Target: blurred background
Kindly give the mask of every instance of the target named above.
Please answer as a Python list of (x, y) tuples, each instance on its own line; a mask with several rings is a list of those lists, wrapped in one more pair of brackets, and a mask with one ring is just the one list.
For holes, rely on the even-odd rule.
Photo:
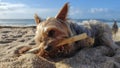
[(68, 17), (69, 18), (77, 22), (78, 23), (82, 22), (84, 20), (88, 20), (93, 19), (101, 21), (107, 23), (111, 26), (113, 23), (115, 19), (118, 23), (118, 26), (120, 26), (120, 13), (119, 15), (120, 11), (120, 0), (0, 0), (0, 25), (3, 26), (10, 26), (8, 25), (12, 26), (16, 25), (20, 26), (23, 25), (21, 26), (35, 25), (34, 20), (34, 14), (36, 13), (43, 19), (47, 18), (48, 17), (54, 17), (61, 8), (66, 2), (69, 2), (70, 7)]

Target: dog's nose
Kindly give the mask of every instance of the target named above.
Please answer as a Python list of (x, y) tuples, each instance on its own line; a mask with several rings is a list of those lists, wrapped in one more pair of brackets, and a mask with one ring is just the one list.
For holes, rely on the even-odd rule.
[(48, 51), (52, 50), (52, 46), (48, 45), (49, 46), (45, 46), (44, 49), (44, 50)]

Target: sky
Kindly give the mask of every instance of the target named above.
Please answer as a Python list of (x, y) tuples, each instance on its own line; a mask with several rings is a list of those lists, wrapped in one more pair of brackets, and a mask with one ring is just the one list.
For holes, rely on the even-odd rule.
[(34, 18), (34, 14), (37, 13), (41, 18), (54, 17), (61, 8), (66, 2), (69, 2), (70, 7), (69, 8), (68, 18), (79, 19), (97, 19), (101, 18), (104, 19), (120, 19), (120, 0), (0, 0), (0, 19), (32, 19)]

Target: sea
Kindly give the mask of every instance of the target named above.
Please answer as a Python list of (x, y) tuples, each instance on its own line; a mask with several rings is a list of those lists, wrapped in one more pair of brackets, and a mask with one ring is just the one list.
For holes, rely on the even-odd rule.
[[(0, 26), (22, 26), (20, 27), (25, 26), (36, 26), (36, 24), (34, 20), (35, 19), (0, 19)], [(106, 23), (107, 23), (111, 28), (114, 22), (114, 20), (112, 19), (94, 19), (92, 20), (96, 20)], [(92, 19), (72, 19), (73, 21), (79, 24), (80, 23), (83, 21), (88, 21)], [(119, 27), (120, 27), (120, 20), (116, 20)]]

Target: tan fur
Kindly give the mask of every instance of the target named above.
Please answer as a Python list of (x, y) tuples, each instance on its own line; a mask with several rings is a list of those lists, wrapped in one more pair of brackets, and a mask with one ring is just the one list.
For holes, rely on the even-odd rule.
[[(83, 46), (84, 48), (85, 46), (83, 44), (87, 44), (85, 45), (88, 47), (87, 45), (91, 45), (96, 41), (90, 41), (94, 38), (90, 37), (89, 37), (86, 39), (81, 41), (82, 43), (84, 43), (80, 45), (75, 46), (74, 44), (76, 43), (67, 44), (62, 46), (57, 47), (58, 42), (66, 38), (73, 36), (75, 32), (72, 32), (71, 28), (70, 30), (70, 26), (66, 19), (66, 18), (68, 11), (68, 3), (66, 3), (60, 11), (55, 17), (48, 18), (44, 21), (41, 21), (39, 17), (36, 14), (35, 16), (35, 20), (37, 25), (37, 29), (35, 37), (35, 41), (36, 41), (38, 47), (40, 47), (39, 51), (37, 53), (38, 56), (41, 56), (47, 58), (55, 58), (59, 56), (68, 56), (72, 54), (73, 53), (75, 53), (75, 49), (76, 51), (79, 47)], [(117, 47), (113, 41), (111, 37), (111, 32), (110, 28), (106, 25), (104, 24), (100, 24), (96, 22), (95, 23), (93, 21), (89, 21), (89, 23), (86, 23), (84, 26), (88, 27), (88, 29), (92, 29), (92, 26), (96, 27), (98, 31), (101, 31), (98, 33), (99, 37), (97, 37), (98, 40), (103, 40), (103, 44), (104, 43), (108, 46), (115, 50)], [(93, 22), (93, 23), (90, 24), (90, 22)], [(98, 41), (96, 39), (94, 40)], [(104, 32), (101, 32), (102, 31)], [(50, 48), (52, 49), (49, 49)]]

